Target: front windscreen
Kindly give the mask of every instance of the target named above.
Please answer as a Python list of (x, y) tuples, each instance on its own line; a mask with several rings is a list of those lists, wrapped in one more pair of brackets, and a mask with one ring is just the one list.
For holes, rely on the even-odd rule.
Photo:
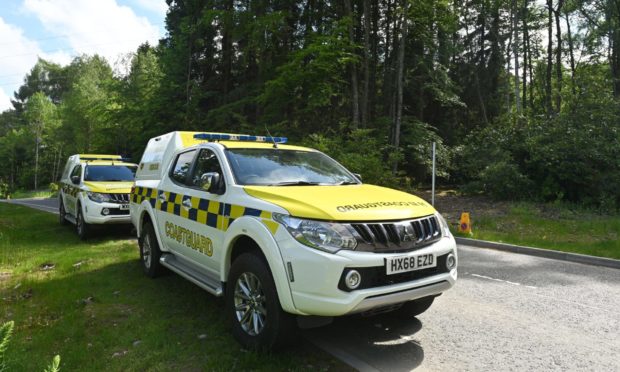
[(270, 149), (228, 149), (226, 153), (237, 183), (243, 185), (261, 185), (278, 186), (301, 185), (332, 185), (359, 184), (358, 180), (340, 164), (320, 152), (298, 150)]
[(136, 168), (135, 166), (109, 165), (88, 165), (85, 170), (84, 181), (108, 182), (133, 181), (135, 176)]

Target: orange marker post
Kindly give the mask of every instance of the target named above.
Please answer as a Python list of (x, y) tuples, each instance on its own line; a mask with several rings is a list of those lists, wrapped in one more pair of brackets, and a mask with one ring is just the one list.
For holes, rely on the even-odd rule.
[(465, 212), (461, 214), (460, 222), (458, 228), (458, 232), (461, 233), (468, 234), (472, 234), (472, 231), (470, 219), (470, 214), (467, 212)]

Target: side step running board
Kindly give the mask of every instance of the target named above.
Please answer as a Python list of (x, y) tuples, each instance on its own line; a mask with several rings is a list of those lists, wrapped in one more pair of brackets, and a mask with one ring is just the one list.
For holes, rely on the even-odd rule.
[(202, 288), (212, 294), (219, 297), (223, 295), (223, 289), (221, 283), (207, 276), (186, 264), (185, 264), (171, 254), (163, 254), (160, 258), (160, 263), (164, 266), (181, 276)]

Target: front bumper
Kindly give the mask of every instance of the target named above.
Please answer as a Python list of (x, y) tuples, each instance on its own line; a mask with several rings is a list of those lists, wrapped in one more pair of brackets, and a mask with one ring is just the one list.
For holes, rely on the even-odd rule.
[[(122, 204), (103, 202), (105, 203), (100, 203), (94, 202), (87, 198), (84, 199), (84, 218), (87, 223), (92, 224), (131, 224), (130, 209), (121, 209)], [(107, 208), (109, 212), (106, 216), (101, 212)], [(128, 207), (128, 204), (124, 204)]]
[[(414, 251), (405, 253), (383, 253), (344, 251), (332, 254), (304, 246), (293, 239), (280, 235), (283, 239), (278, 241), (286, 267), (290, 265), (289, 282), (294, 305), (300, 315), (336, 316), (357, 313), (388, 306), (428, 296), (438, 295), (450, 288), (457, 282), (457, 268), (450, 270), (431, 270), (424, 274), (401, 277), (400, 282), (392, 277), (372, 280), (374, 284), (367, 288), (354, 290), (343, 290), (341, 283), (343, 272), (348, 268), (368, 268), (361, 271), (363, 284), (365, 272), (385, 272), (385, 258), (392, 256), (413, 255), (433, 253), (438, 257), (452, 253), (457, 256), (456, 244), (453, 237), (444, 237), (430, 245)], [(445, 264), (438, 261), (438, 265)]]

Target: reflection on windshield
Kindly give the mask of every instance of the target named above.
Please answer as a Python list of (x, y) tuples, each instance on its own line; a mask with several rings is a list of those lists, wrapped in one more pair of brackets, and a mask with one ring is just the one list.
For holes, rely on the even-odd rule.
[(105, 182), (133, 181), (135, 176), (136, 168), (135, 166), (124, 166), (116, 165), (112, 166), (96, 165), (88, 165), (85, 170), (84, 181)]
[(228, 149), (226, 153), (234, 173), (237, 183), (244, 185), (278, 185), (285, 186), (308, 185), (330, 185), (357, 184), (358, 182), (344, 167), (320, 152), (274, 149)]

